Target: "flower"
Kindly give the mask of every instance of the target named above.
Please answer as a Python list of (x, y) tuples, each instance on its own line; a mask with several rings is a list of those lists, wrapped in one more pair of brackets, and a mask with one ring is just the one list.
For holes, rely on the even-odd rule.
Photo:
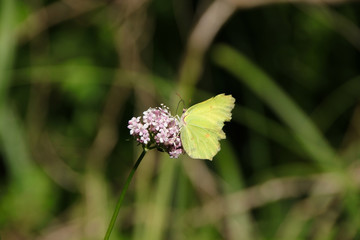
[(140, 144), (145, 148), (156, 148), (169, 154), (171, 158), (177, 158), (184, 153), (180, 137), (180, 123), (178, 117), (172, 116), (170, 112), (168, 107), (161, 103), (161, 107), (153, 108), (149, 108), (148, 110), (144, 111), (142, 116), (136, 117), (131, 118), (128, 122), (128, 129), (130, 129), (130, 133), (136, 140)]

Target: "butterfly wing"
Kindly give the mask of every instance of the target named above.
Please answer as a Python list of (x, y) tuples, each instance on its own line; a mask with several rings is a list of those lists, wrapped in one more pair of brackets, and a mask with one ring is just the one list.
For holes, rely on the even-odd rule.
[(219, 140), (226, 138), (225, 134), (222, 129), (225, 121), (231, 121), (231, 112), (234, 107), (235, 99), (230, 95), (220, 94), (216, 96), (191, 107), (183, 114), (182, 118), (181, 139), (183, 147), (186, 152), (190, 157), (198, 159), (207, 159), (211, 160), (217, 153), (220, 149)]

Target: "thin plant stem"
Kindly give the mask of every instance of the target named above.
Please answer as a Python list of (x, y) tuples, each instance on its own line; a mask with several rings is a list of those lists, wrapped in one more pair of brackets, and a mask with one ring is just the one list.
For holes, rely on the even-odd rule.
[(142, 152), (132, 169), (127, 179), (124, 187), (122, 191), (116, 206), (109, 225), (105, 236), (104, 239), (105, 240), (109, 240), (110, 236), (111, 233), (116, 221), (121, 205), (126, 193), (134, 174), (142, 160), (148, 150), (147, 148), (144, 148)]

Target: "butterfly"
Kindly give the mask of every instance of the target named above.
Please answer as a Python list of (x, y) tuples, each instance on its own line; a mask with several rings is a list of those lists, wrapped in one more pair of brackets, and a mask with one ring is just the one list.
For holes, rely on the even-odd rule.
[(227, 137), (222, 129), (225, 121), (230, 121), (232, 116), (231, 112), (235, 105), (235, 99), (230, 95), (220, 94), (200, 103), (194, 105), (184, 111), (181, 117), (180, 124), (181, 128), (180, 133), (181, 142), (185, 151), (191, 158), (198, 159), (205, 159), (212, 160), (215, 155), (220, 151), (220, 145), (219, 141)]

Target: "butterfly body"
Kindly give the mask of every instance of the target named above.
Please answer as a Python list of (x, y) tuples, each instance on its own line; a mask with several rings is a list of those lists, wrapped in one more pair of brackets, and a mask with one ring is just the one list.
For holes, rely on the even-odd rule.
[(235, 100), (231, 95), (219, 94), (219, 95), (192, 106), (184, 112), (181, 118), (181, 130), (180, 135), (183, 147), (185, 151), (190, 157), (198, 159), (206, 159), (211, 160), (217, 153), (220, 149), (220, 145), (219, 140), (226, 138), (225, 134), (222, 129), (225, 121), (231, 121), (231, 112), (234, 107)]

